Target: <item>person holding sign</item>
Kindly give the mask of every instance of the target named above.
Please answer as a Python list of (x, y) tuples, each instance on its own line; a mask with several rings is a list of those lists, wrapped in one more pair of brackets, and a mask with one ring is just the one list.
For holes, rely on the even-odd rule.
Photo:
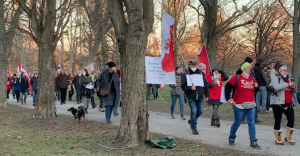
[[(260, 149), (260, 147), (257, 143), (256, 135), (255, 122), (256, 106), (254, 94), (255, 90), (258, 86), (258, 84), (256, 80), (253, 76), (249, 75), (251, 74), (251, 70), (252, 68), (250, 63), (246, 62), (241, 66), (241, 68), (242, 74), (239, 74), (232, 77), (226, 85), (225, 88), (225, 96), (228, 103), (229, 104), (233, 105), (234, 115), (235, 119), (233, 125), (232, 125), (229, 137), (229, 145), (234, 146), (235, 146), (235, 143), (236, 133), (241, 124), (245, 117), (247, 118), (248, 125), (249, 129), (250, 141), (250, 146), (254, 148), (255, 149)], [(231, 98), (231, 93), (233, 89), (234, 91), (233, 95)]]
[(218, 114), (219, 105), (223, 104), (220, 101), (221, 96), (222, 92), (222, 86), (223, 88), (222, 82), (228, 80), (228, 78), (227, 74), (222, 71), (221, 67), (217, 65), (213, 68), (212, 72), (213, 73), (208, 75), (208, 83), (210, 96), (209, 97), (208, 104), (212, 105), (213, 109), (213, 112), (211, 120), (211, 126), (215, 126), (220, 127), (219, 115)]
[(185, 93), (187, 97), (191, 112), (191, 119), (187, 121), (191, 125), (192, 132), (194, 135), (198, 135), (199, 133), (197, 130), (197, 120), (203, 112), (204, 95), (206, 102), (209, 98), (209, 93), (208, 84), (205, 78), (205, 74), (198, 69), (198, 63), (196, 60), (192, 60), (190, 61), (189, 62), (189, 66), (186, 74), (182, 75), (181, 80), (181, 87), (184, 92), (185, 90)]

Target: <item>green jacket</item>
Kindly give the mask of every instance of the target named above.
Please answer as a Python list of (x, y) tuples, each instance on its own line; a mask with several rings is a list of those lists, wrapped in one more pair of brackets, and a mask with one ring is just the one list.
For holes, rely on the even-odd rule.
[(80, 75), (79, 81), (79, 85), (82, 86), (86, 86), (88, 84), (93, 82), (91, 77), (89, 76), (90, 77), (86, 77), (82, 75), (81, 77)]

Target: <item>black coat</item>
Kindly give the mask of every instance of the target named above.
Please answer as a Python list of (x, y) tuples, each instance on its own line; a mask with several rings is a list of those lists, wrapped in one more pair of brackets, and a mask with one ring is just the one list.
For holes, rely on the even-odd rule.
[(28, 79), (25, 77), (21, 77), (20, 90), (21, 93), (25, 93), (28, 92), (29, 84), (28, 83)]
[(76, 75), (73, 80), (72, 82), (77, 90), (78, 89), (81, 87), (79, 81), (80, 76)]
[(257, 79), (258, 86), (265, 86), (271, 82), (268, 82), (266, 73), (265, 73), (261, 67), (260, 66), (256, 66), (252, 69), (254, 70), (256, 81)]
[(30, 82), (31, 86), (32, 86), (33, 90), (37, 90), (38, 88), (38, 78), (37, 77), (33, 77)]
[(189, 98), (195, 99), (196, 101), (197, 92), (198, 94), (198, 99), (204, 98), (203, 97), (204, 95), (206, 99), (207, 98), (209, 97), (209, 92), (208, 85), (207, 81), (205, 77), (205, 74), (198, 69), (194, 72), (190, 69), (189, 70), (189, 74), (193, 75), (196, 74), (201, 74), (203, 77), (204, 83), (204, 87), (197, 86), (196, 89), (197, 90), (192, 90), (192, 87), (187, 85), (187, 74), (183, 74), (181, 80), (181, 87), (183, 91), (185, 91), (186, 96)]
[(68, 76), (66, 75), (59, 75), (57, 78), (57, 84), (58, 88), (64, 88), (64, 89), (68, 88), (69, 83), (68, 80)]

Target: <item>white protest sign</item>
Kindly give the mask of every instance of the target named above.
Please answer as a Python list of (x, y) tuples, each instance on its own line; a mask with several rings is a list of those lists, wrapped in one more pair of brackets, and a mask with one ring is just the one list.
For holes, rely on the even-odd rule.
[(196, 86), (199, 86), (204, 87), (204, 84), (203, 75), (198, 74), (195, 74), (191, 75), (186, 75), (187, 82), (188, 86), (194, 86), (192, 85)]
[(168, 72), (163, 71), (161, 63), (162, 59), (161, 57), (150, 57), (146, 56), (145, 58), (146, 76), (146, 83), (149, 84), (176, 84), (175, 76), (175, 72), (171, 72), (167, 73)]
[(227, 103), (227, 101), (225, 97), (225, 87), (222, 87), (221, 97), (220, 98), (220, 102), (225, 103)]
[(88, 69), (86, 70), (90, 73), (94, 71), (94, 66), (93, 63), (90, 64), (83, 69)]

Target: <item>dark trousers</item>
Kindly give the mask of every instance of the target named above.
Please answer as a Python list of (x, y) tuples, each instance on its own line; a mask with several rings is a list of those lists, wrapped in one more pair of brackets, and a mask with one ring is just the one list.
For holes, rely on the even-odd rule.
[(294, 128), (294, 110), (292, 106), (290, 104), (289, 106), (284, 108), (279, 105), (272, 105), (273, 113), (275, 121), (274, 130), (280, 130), (281, 126), (281, 124), (282, 114), (284, 113), (287, 118), (288, 121), (287, 126), (287, 127), (292, 128)]
[(20, 91), (19, 90), (15, 90), (15, 91), (17, 102), (19, 102), (20, 98)]
[(98, 98), (99, 96), (100, 102), (99, 108), (104, 108), (103, 99), (103, 98), (98, 91), (97, 94)]
[(74, 89), (71, 89), (69, 92), (69, 99), (71, 102), (72, 98), (72, 97), (74, 93)]
[(9, 96), (10, 90), (7, 90), (7, 99), (9, 99)]
[(68, 88), (60, 88), (61, 96), (61, 102), (65, 102), (66, 101), (67, 89)]

